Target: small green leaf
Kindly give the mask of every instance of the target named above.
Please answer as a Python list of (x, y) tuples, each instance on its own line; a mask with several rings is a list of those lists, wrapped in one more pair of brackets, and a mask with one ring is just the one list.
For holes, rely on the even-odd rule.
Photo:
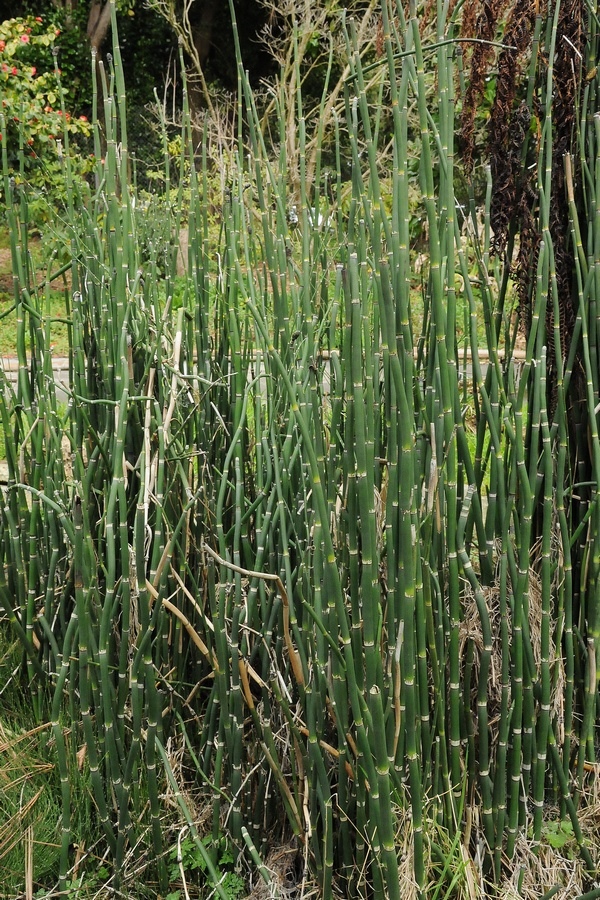
[(562, 849), (573, 837), (573, 830), (570, 822), (551, 822), (546, 825), (543, 830), (543, 836), (549, 845), (555, 849)]

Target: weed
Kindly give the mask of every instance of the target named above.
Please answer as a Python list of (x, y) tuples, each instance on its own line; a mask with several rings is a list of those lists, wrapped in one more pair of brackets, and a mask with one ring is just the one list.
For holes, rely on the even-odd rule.
[[(207, 869), (205, 859), (197, 845), (191, 837), (184, 835), (169, 852), (170, 867), (169, 872), (171, 885), (184, 880), (187, 886), (192, 885), (201, 891), (201, 895), (211, 893), (216, 886)], [(219, 877), (218, 883), (230, 900), (237, 900), (243, 896), (246, 889), (244, 879), (234, 870), (236, 859), (229, 839), (224, 835), (220, 835), (216, 842), (209, 835), (202, 839), (202, 843), (213, 860), (215, 869)], [(166, 900), (180, 900), (182, 892), (179, 888), (167, 894)]]

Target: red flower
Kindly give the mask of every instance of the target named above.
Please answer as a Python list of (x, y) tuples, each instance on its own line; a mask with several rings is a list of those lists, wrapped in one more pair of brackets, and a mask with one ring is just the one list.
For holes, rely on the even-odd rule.
[(32, 67), (31, 70), (31, 75), (34, 76), (35, 76), (37, 69), (36, 71), (36, 67)]
[(35, 16), (35, 21), (39, 23), (43, 22), (42, 21), (42, 17), (38, 17), (40, 16), (36, 17)]
[(84, 115), (82, 115), (78, 118), (82, 121), (88, 121), (86, 116)]
[(6, 45), (4, 40), (0, 40), (0, 52), (2, 52), (5, 48)]
[(17, 69), (14, 65), (11, 70), (11, 74), (13, 75), (17, 75)]
[(30, 39), (28, 34), (24, 34), (22, 35), (21, 36), (21, 41), (24, 43), (29, 43)]
[(7, 72), (8, 70), (8, 65), (5, 63), (3, 63), (2, 66), (2, 70), (3, 72)]
[(59, 29), (58, 28), (55, 32), (55, 35), (58, 37), (60, 34), (61, 33)]

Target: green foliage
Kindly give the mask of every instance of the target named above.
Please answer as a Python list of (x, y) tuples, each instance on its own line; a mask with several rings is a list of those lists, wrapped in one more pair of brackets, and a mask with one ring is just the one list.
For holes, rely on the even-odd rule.
[[(84, 898), (95, 898), (105, 894), (111, 873), (109, 869), (104, 865), (97, 866), (96, 860), (88, 859), (86, 864), (82, 864), (79, 868), (79, 874), (67, 879), (63, 890), (60, 895), (68, 900), (84, 900)], [(45, 887), (41, 887), (35, 895), (36, 900), (48, 900), (52, 896)]]
[(45, 195), (45, 199), (59, 200), (65, 196), (64, 156), (68, 145), (72, 163), (79, 175), (84, 175), (91, 170), (91, 158), (77, 151), (77, 140), (81, 149), (85, 148), (85, 140), (91, 136), (91, 125), (85, 115), (73, 116), (65, 107), (65, 98), (58, 68), (40, 73), (35, 65), (30, 64), (37, 50), (51, 47), (61, 31), (52, 24), (44, 24), (41, 18), (30, 16), (22, 19), (13, 18), (0, 24), (0, 72), (1, 126), (0, 140), (8, 158), (8, 171), (18, 183), (26, 182), (33, 192)]
[(162, 162), (162, 133), (157, 121), (155, 90), (161, 102), (165, 100), (170, 118), (179, 119), (181, 108), (181, 95), (172, 86), (178, 82), (177, 43), (173, 33), (163, 18), (144, 4), (138, 2), (130, 13), (119, 15), (119, 33), (123, 51), (123, 69), (127, 85), (128, 135), (131, 152), (136, 161), (136, 174), (138, 187), (147, 187), (146, 170), (160, 167)]
[[(31, 842), (34, 883), (48, 882), (56, 877), (58, 869), (58, 823), (60, 815), (60, 801), (55, 769), (45, 745), (47, 741), (44, 735), (24, 731), (32, 717), (30, 712), (22, 705), (17, 721), (9, 722), (0, 718), (0, 867), (2, 874), (0, 897), (13, 897), (22, 889), (27, 839)], [(1, 640), (4, 644), (5, 625), (0, 625)], [(14, 703), (11, 708), (16, 711), (17, 707)], [(0, 672), (4, 661), (0, 660)]]
[(561, 849), (570, 843), (575, 847), (574, 838), (573, 827), (570, 821), (564, 820), (554, 821), (545, 823), (542, 827), (541, 836), (553, 849)]
[(58, 33), (55, 27), (51, 24), (42, 29), (43, 19), (40, 17), (30, 17), (24, 18), (13, 18), (0, 23), (0, 53), (2, 53), (2, 70), (6, 72), (6, 61), (16, 55), (22, 55), (24, 49), (30, 49), (39, 45), (48, 47), (52, 45)]
[[(171, 884), (180, 882), (182, 869), (188, 886), (193, 886), (201, 891), (201, 896), (213, 894), (215, 883), (207, 869), (205, 858), (193, 839), (186, 835), (169, 852), (170, 867), (169, 874)], [(215, 842), (210, 835), (202, 839), (202, 843), (211, 857), (218, 877), (218, 882), (228, 898), (235, 900), (244, 896), (246, 889), (245, 881), (234, 869), (235, 859), (230, 840), (222, 833)], [(175, 890), (167, 895), (166, 900), (180, 900), (181, 890)]]
[(0, 85), (3, 112), (7, 118), (8, 132), (2, 137), (8, 144), (9, 159), (16, 159), (20, 140), (34, 153), (45, 143), (60, 139), (65, 130), (71, 135), (80, 134), (89, 137), (92, 127), (84, 115), (75, 117), (61, 109), (61, 99), (62, 87), (59, 83), (60, 69), (40, 73), (36, 66), (30, 64), (31, 57), (35, 55), (36, 48), (47, 48), (53, 45), (60, 32), (53, 24), (44, 26), (41, 17), (30, 17), (23, 19), (11, 19), (0, 24), (0, 58), (1, 62)]

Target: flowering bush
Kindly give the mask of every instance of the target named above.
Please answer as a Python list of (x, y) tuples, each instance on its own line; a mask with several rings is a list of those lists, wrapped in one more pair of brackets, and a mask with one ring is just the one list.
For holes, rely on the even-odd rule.
[[(0, 94), (1, 102), (0, 117), (1, 127), (0, 142), (6, 147), (10, 169), (18, 179), (22, 171), (29, 185), (39, 190), (48, 188), (46, 181), (52, 171), (54, 180), (59, 168), (65, 129), (75, 140), (89, 137), (92, 127), (85, 116), (72, 116), (61, 109), (60, 70), (38, 73), (35, 63), (41, 50), (54, 46), (60, 31), (51, 24), (45, 24), (40, 16), (23, 18), (13, 18), (0, 23)], [(77, 169), (83, 173), (89, 169), (89, 153), (81, 156), (72, 153), (73, 160), (77, 162)]]

